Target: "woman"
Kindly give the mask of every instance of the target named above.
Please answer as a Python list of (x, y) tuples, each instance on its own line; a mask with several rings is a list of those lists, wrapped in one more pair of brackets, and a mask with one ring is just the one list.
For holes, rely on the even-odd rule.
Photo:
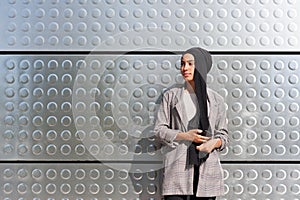
[(203, 200), (212, 200), (224, 194), (223, 172), (219, 161), (218, 152), (225, 148), (228, 142), (227, 123), (224, 101), (222, 97), (212, 90), (207, 88), (206, 83), (207, 74), (212, 66), (212, 58), (208, 51), (195, 47), (184, 52), (181, 58), (181, 73), (185, 80), (185, 84), (181, 86), (172, 88), (166, 91), (163, 95), (161, 104), (158, 111), (155, 127), (155, 135), (164, 144), (164, 166), (162, 192), (165, 200)]

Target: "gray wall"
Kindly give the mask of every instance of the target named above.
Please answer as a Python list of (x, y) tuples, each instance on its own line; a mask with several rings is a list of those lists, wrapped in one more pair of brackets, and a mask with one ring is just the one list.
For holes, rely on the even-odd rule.
[(26, 199), (160, 199), (160, 186), (161, 152), (154, 141), (152, 128), (160, 95), (165, 89), (183, 81), (179, 71), (180, 53), (193, 46), (200, 46), (209, 50), (213, 57), (213, 68), (208, 76), (209, 86), (219, 92), (226, 99), (230, 138), (230, 146), (220, 153), (226, 186), (226, 196), (218, 198), (223, 200), (244, 199), (298, 199), (300, 194), (299, 99), (300, 1), (291, 0), (101, 0), (6, 0), (0, 2), (0, 81), (1, 103), (0, 110), (0, 160), (1, 182), (0, 197), (5, 200)]

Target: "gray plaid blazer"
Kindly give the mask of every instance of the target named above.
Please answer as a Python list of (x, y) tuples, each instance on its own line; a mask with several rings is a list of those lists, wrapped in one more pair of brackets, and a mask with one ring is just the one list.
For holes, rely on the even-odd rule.
[[(187, 131), (188, 122), (184, 105), (182, 101), (184, 86), (170, 89), (163, 94), (160, 106), (157, 114), (157, 118), (155, 124), (155, 135), (162, 144), (161, 148), (164, 156), (164, 165), (162, 181), (162, 195), (193, 195), (193, 187), (194, 165), (187, 165), (187, 150), (190, 142), (186, 141), (175, 141), (176, 135), (179, 132)], [(219, 150), (214, 150), (209, 156), (207, 160), (200, 166), (199, 181), (197, 192), (197, 196), (201, 197), (220, 196), (224, 195), (223, 171), (219, 159), (218, 152), (225, 148), (228, 143), (227, 121), (224, 101), (222, 97), (211, 89), (208, 89), (209, 113), (209, 120), (211, 128), (211, 137), (222, 139), (222, 145)]]

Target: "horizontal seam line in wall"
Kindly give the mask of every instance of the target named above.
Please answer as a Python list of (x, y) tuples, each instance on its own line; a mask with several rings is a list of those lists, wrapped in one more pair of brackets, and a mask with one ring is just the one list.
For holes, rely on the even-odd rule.
[(55, 164), (66, 164), (70, 163), (71, 164), (75, 163), (82, 164), (107, 164), (105, 163), (114, 164), (123, 164), (127, 163), (134, 164), (160, 164), (163, 162), (161, 161), (121, 161), (107, 161), (89, 160), (2, 160), (1, 159), (0, 164), (16, 164), (21, 163), (19, 164), (33, 163), (46, 164), (50, 163)]
[[(111, 161), (107, 161), (87, 160), (37, 160), (0, 160), (0, 165), (3, 164), (24, 164), (28, 163), (43, 164), (50, 164), (48, 163), (55, 164), (75, 164), (73, 163), (82, 164), (162, 164), (162, 161)], [(269, 164), (290, 164), (288, 165), (295, 164), (300, 164), (300, 161), (291, 161), (285, 160), (287, 161), (281, 161), (271, 160), (269, 161), (221, 161), (221, 164), (239, 164), (244, 165), (242, 164), (248, 165)]]
[(33, 54), (44, 55), (59, 55), (57, 54), (66, 55), (118, 55), (122, 54), (127, 55), (139, 55), (143, 54), (156, 55), (161, 55), (159, 54), (168, 55), (180, 54), (180, 52), (176, 51), (173, 52), (169, 51), (160, 51), (162, 52), (156, 51), (0, 51), (0, 54), (3, 55), (29, 55)]
[(255, 164), (290, 164), (288, 165), (293, 164), (300, 164), (300, 161), (290, 160), (292, 161), (287, 160), (283, 161), (273, 160), (265, 160), (261, 161), (221, 161), (221, 164), (247, 164), (245, 165), (250, 164), (248, 165)]
[[(65, 55), (118, 55), (122, 54), (127, 55), (179, 55), (183, 53), (185, 51), (0, 51), (0, 55), (27, 55), (31, 54), (35, 55), (60, 55), (58, 54)], [(209, 52), (213, 55), (266, 55), (300, 55), (300, 52), (296, 51), (264, 51), (211, 51)]]

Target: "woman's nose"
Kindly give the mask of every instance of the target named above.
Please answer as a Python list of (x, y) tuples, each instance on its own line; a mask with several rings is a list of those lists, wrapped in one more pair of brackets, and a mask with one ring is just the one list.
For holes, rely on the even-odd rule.
[(183, 67), (184, 71), (185, 70), (188, 68), (188, 64), (186, 63), (184, 63), (182, 67)]

